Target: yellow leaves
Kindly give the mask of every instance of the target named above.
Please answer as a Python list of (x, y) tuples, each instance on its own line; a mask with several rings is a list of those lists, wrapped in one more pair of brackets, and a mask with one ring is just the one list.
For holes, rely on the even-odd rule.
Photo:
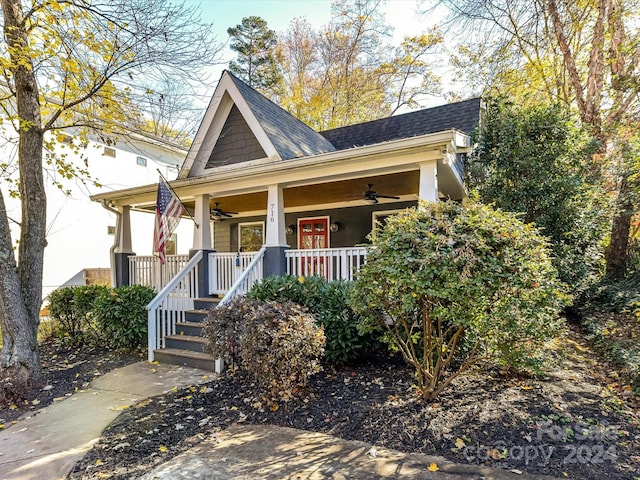
[(168, 450), (168, 448), (166, 446), (162, 445), (158, 447), (158, 450), (163, 453), (167, 452)]
[(438, 464), (434, 462), (432, 462), (427, 468), (428, 471), (435, 472), (440, 470)]
[(462, 438), (458, 437), (457, 437), (455, 441), (455, 445), (457, 449), (461, 449), (465, 447), (466, 443), (465, 442)]
[(18, 408), (16, 404), (12, 404), (9, 406), (9, 410), (16, 410)]
[(269, 408), (272, 412), (276, 412), (279, 408), (279, 404), (275, 403), (272, 403), (269, 407)]
[(5, 424), (0, 424), (0, 430), (4, 429), (5, 428)]
[(95, 465), (98, 466), (103, 465), (103, 461), (102, 460), (98, 458), (97, 460), (96, 458)]
[(127, 405), (119, 405), (121, 406), (111, 407), (110, 406), (110, 410), (113, 411), (122, 411), (127, 409), (130, 407)]

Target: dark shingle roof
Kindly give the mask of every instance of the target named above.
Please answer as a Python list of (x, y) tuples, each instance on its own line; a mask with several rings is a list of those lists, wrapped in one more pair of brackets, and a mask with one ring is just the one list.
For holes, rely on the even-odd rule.
[(363, 123), (320, 132), (324, 137), (332, 143), (336, 150), (341, 150), (359, 146), (369, 145), (453, 129), (457, 129), (469, 134), (479, 125), (481, 100), (477, 98), (469, 100), (403, 114)]
[(229, 75), (261, 125), (263, 129), (282, 159), (286, 160), (294, 158), (308, 156), (334, 151), (335, 147), (319, 133), (315, 131), (269, 100), (229, 72)]

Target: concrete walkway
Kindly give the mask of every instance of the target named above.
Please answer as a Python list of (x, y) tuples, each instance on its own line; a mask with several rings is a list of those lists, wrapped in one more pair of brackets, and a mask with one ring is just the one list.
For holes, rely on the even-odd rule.
[(68, 473), (100, 437), (103, 430), (127, 407), (146, 398), (164, 393), (175, 387), (179, 388), (210, 380), (212, 372), (168, 365), (153, 365), (146, 362), (140, 362), (112, 371), (93, 381), (90, 388), (52, 404), (6, 429), (0, 430), (0, 480), (45, 480), (64, 479)]
[[(439, 457), (402, 453), (369, 445), (363, 442), (342, 440), (323, 434), (274, 426), (236, 425), (225, 430), (142, 476), (138, 480), (186, 480), (196, 479), (219, 480), (311, 480), (440, 479), (459, 480), (463, 479), (528, 480), (548, 478), (471, 465), (456, 464)], [(103, 430), (127, 407), (148, 397), (161, 394), (172, 389), (208, 381), (214, 374), (202, 370), (140, 362), (113, 371), (95, 380), (89, 389), (75, 394), (47, 407), (0, 432), (0, 480), (62, 480), (99, 438)]]

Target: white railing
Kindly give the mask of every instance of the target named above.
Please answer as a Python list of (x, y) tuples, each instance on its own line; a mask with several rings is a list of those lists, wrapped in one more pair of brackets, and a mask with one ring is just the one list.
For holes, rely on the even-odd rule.
[(263, 277), (263, 258), (266, 250), (263, 246), (258, 252), (253, 254), (253, 258), (246, 268), (230, 288), (218, 305), (220, 306), (225, 304), (230, 301), (235, 297), (247, 293), (255, 283), (259, 282)]
[(247, 268), (258, 252), (244, 252), (240, 253), (230, 252), (214, 252), (209, 254), (209, 295), (224, 294), (228, 292), (240, 276)]
[(164, 265), (160, 264), (157, 256), (133, 256), (129, 257), (130, 285), (135, 284), (149, 286), (159, 292), (189, 261), (189, 254), (182, 255), (167, 255)]
[(193, 309), (193, 299), (199, 297), (198, 284), (198, 264), (202, 258), (202, 251), (197, 251), (181, 270), (173, 277), (147, 306), (148, 314), (148, 358), (150, 362), (154, 361), (154, 350), (165, 347), (165, 336), (175, 334), (176, 329), (176, 323), (184, 321), (186, 310)]
[(367, 247), (349, 247), (345, 248), (313, 249), (286, 250), (285, 253), (287, 268), (287, 274), (297, 276), (311, 276), (315, 275), (324, 277), (329, 281), (342, 279), (345, 280), (354, 280), (355, 275), (365, 261), (367, 253)]

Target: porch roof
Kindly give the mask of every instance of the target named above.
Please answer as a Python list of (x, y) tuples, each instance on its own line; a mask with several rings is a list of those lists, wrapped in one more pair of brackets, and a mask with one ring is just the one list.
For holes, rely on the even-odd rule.
[[(438, 169), (442, 174), (441, 181), (446, 181), (451, 172), (443, 163), (446, 154), (470, 150), (469, 137), (459, 130), (448, 130), (434, 133), (369, 145), (292, 159), (285, 162), (278, 160), (268, 162), (234, 164), (217, 168), (200, 176), (181, 178), (170, 182), (177, 194), (185, 201), (205, 193), (219, 197), (264, 192), (268, 184), (280, 184), (286, 187), (297, 187), (337, 181), (388, 175), (418, 170), (420, 162), (438, 160)], [(117, 206), (131, 205), (142, 207), (155, 206), (157, 183), (92, 195), (91, 200)], [(459, 181), (451, 178), (451, 184)]]

